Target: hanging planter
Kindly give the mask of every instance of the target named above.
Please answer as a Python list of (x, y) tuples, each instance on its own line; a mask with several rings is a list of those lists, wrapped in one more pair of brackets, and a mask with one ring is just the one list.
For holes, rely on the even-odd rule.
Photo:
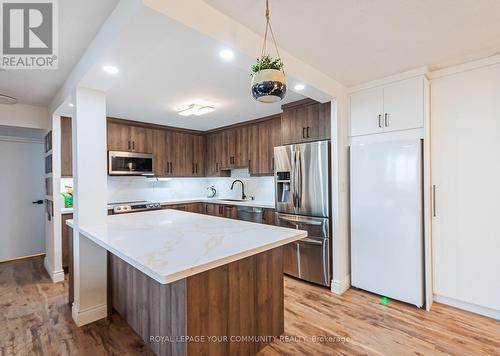
[[(256, 63), (251, 67), (252, 73), (252, 95), (257, 101), (265, 103), (272, 103), (280, 101), (285, 97), (287, 89), (285, 74), (283, 68), (283, 63), (279, 55), (279, 51), (270, 22), (269, 4), (269, 0), (266, 0), (266, 25), (264, 39), (261, 54)], [(269, 33), (270, 31), (277, 55), (276, 59), (266, 53), (266, 48), (268, 31)]]

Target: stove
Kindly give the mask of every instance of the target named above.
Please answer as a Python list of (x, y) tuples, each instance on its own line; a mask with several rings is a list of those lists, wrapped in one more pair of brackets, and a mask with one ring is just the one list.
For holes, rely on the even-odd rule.
[(156, 210), (161, 209), (161, 205), (159, 202), (139, 201), (133, 201), (129, 202), (125, 202), (113, 203), (109, 204), (113, 209), (113, 214), (118, 214), (136, 212), (150, 210)]

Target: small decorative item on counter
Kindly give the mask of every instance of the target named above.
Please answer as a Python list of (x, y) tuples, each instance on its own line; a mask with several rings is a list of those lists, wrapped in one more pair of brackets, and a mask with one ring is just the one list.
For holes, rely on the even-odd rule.
[(211, 186), (207, 188), (208, 192), (207, 197), (209, 198), (213, 198), (215, 197), (217, 192), (214, 186)]
[(64, 204), (65, 208), (73, 208), (73, 188), (69, 186), (65, 186), (66, 191), (65, 193), (61, 193), (61, 197), (62, 196), (64, 200)]

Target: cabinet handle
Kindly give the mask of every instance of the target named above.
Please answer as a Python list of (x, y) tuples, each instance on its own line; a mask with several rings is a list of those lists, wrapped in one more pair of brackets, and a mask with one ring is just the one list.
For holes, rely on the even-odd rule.
[(196, 168), (196, 173), (198, 173), (198, 164), (197, 162), (195, 166)]
[(274, 172), (274, 157), (272, 157), (272, 162), (271, 171)]
[(305, 138), (306, 138), (305, 133), (305, 129), (307, 128), (303, 127), (302, 132), (302, 137)]
[(216, 167), (215, 171), (218, 172), (218, 164), (216, 161)]
[(168, 175), (169, 172), (169, 163), (167, 160), (167, 164), (166, 171)]
[(381, 120), (382, 116), (380, 113), (378, 116), (378, 127), (381, 128), (382, 128), (382, 125)]
[(196, 164), (192, 163), (192, 172), (193, 176), (195, 172), (195, 165)]
[(384, 121), (385, 127), (389, 127), (389, 114), (387, 113), (385, 113), (384, 117)]
[(131, 141), (128, 141), (128, 149), (131, 150)]
[(306, 134), (307, 138), (310, 138), (309, 131), (310, 127), (306, 127)]
[(171, 162), (170, 163), (170, 173), (173, 173), (173, 166)]
[(438, 216), (436, 214), (436, 185), (433, 185), (432, 188), (432, 192), (433, 212), (433, 217), (434, 217)]

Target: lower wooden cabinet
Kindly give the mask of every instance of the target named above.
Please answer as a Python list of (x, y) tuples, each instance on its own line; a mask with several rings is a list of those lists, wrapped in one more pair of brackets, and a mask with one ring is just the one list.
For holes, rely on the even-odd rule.
[(275, 225), (275, 210), (273, 209), (269, 209), (265, 208), (267, 209), (263, 209), (263, 216), (262, 221), (264, 224), (271, 225)]
[(64, 269), (68, 269), (70, 261), (69, 250), (69, 245), (70, 241), (69, 240), (72, 236), (71, 228), (67, 225), (65, 221), (73, 219), (73, 213), (69, 213), (67, 214), (61, 214), (61, 233), (62, 243), (61, 247), (62, 251), (62, 265)]
[(162, 208), (166, 209), (171, 209), (185, 211), (195, 213), (202, 213), (202, 203), (188, 203), (184, 204), (181, 204), (167, 205)]

